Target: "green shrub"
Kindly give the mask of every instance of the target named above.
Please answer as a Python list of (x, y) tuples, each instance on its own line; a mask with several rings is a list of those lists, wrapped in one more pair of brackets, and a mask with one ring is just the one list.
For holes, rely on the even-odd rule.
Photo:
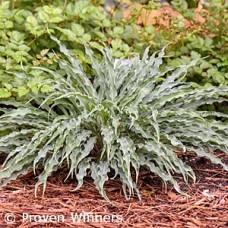
[[(126, 197), (131, 196), (135, 191), (140, 198), (137, 183), (140, 167), (146, 167), (161, 178), (165, 183), (170, 182), (178, 192), (182, 192), (173, 176), (174, 172), (182, 174), (187, 183), (189, 177), (195, 180), (194, 171), (178, 157), (175, 150), (191, 151), (210, 160), (228, 170), (227, 166), (219, 158), (212, 154), (207, 148), (218, 148), (227, 153), (228, 128), (227, 123), (210, 119), (211, 116), (227, 119), (228, 115), (215, 112), (197, 111), (198, 107), (203, 104), (211, 104), (216, 101), (223, 101), (228, 91), (228, 87), (213, 87), (196, 89), (182, 81), (189, 67), (195, 66), (198, 60), (194, 60), (175, 69), (168, 68), (161, 72), (160, 67), (164, 54), (164, 50), (148, 58), (149, 47), (145, 51), (142, 60), (138, 56), (128, 61), (127, 65), (122, 59), (115, 59), (111, 54), (111, 49), (107, 48), (102, 52), (103, 58), (101, 62), (96, 59), (92, 51), (86, 47), (86, 53), (90, 57), (95, 77), (94, 81), (90, 81), (79, 62), (70, 53), (68, 49), (53, 37), (60, 46), (60, 50), (69, 60), (59, 60), (59, 67), (67, 73), (65, 77), (47, 68), (40, 67), (36, 68), (49, 76), (43, 79), (43, 84), (48, 88), (46, 92), (35, 93), (29, 92), (23, 101), (1, 101), (5, 108), (1, 108), (0, 125), (1, 133), (0, 148), (7, 156), (3, 168), (0, 172), (0, 180), (3, 186), (21, 174), (25, 173), (32, 168), (36, 171), (37, 167), (43, 166), (43, 171), (40, 175), (35, 188), (42, 184), (45, 191), (48, 176), (63, 165), (67, 164), (70, 172), (66, 178), (76, 177), (78, 183), (77, 190), (82, 186), (84, 177), (88, 174), (93, 178), (96, 187), (102, 196), (109, 200), (104, 190), (104, 184), (109, 178), (108, 174), (111, 170), (115, 170), (115, 176), (119, 176), (123, 186), (123, 190)], [(31, 75), (21, 74), (16, 74), (16, 77), (31, 77)], [(132, 178), (132, 169), (136, 174), (136, 179)]]
[[(80, 0), (56, 1), (44, 0), (42, 1), (12, 0), (10, 1), (1, 1), (0, 6), (0, 72), (2, 75), (4, 70), (20, 70), (22, 64), (28, 66), (28, 64), (37, 66), (40, 65), (54, 68), (53, 64), (57, 61), (56, 57), (49, 49), (58, 50), (56, 44), (48, 39), (50, 33), (55, 35), (58, 39), (67, 44), (67, 46), (83, 65), (90, 64), (89, 59), (84, 55), (83, 46), (85, 43), (95, 51), (103, 48), (101, 44), (103, 42), (111, 46), (115, 57), (128, 57), (135, 53), (140, 53), (146, 46), (151, 45), (151, 51), (159, 51), (165, 44), (170, 43), (167, 53), (172, 61), (165, 63), (173, 65), (183, 64), (186, 58), (191, 58), (191, 52), (195, 52), (203, 57), (209, 56), (211, 64), (196, 72), (191, 72), (189, 79), (199, 84), (209, 83), (215, 85), (227, 84), (227, 31), (226, 27), (227, 13), (227, 8), (220, 4), (216, 4), (206, 8), (210, 14), (205, 16), (203, 12), (202, 15), (208, 19), (204, 24), (198, 24), (193, 20), (195, 16), (195, 9), (186, 9), (187, 5), (186, 1), (173, 1), (173, 7), (182, 14), (170, 21), (172, 22), (169, 26), (159, 25), (160, 24), (140, 26), (136, 23), (141, 11), (142, 10), (135, 11), (134, 17), (129, 19), (123, 18), (123, 9), (112, 16), (107, 15), (104, 10), (102, 4), (94, 4), (98, 1)], [(143, 6), (149, 11), (159, 9), (160, 5), (151, 2)], [(183, 22), (186, 17), (193, 25), (188, 29), (185, 28)], [(7, 81), (1, 78), (0, 83)], [(184, 9), (179, 3), (185, 5)], [(215, 24), (216, 20), (219, 24)], [(209, 36), (213, 34), (213, 38)], [(163, 15), (167, 20), (166, 15)]]

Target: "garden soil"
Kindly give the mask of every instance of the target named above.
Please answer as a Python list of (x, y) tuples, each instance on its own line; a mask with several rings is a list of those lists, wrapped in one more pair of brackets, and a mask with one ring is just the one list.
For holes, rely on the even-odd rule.
[[(39, 190), (37, 198), (34, 195), (34, 185), (37, 179), (32, 172), (19, 178), (0, 190), (0, 228), (17, 227), (21, 228), (34, 227), (40, 228), (45, 227), (104, 227), (110, 228), (123, 227), (132, 227), (139, 228), (156, 227), (163, 228), (167, 227), (174, 228), (196, 228), (200, 227), (213, 228), (215, 227), (222, 228), (228, 227), (228, 173), (220, 167), (216, 165), (212, 165), (207, 159), (195, 157), (192, 153), (179, 154), (187, 163), (193, 167), (197, 177), (196, 182), (187, 186), (184, 182), (182, 176), (175, 175), (181, 187), (189, 196), (179, 194), (170, 186), (165, 186), (158, 177), (154, 176), (145, 170), (141, 171), (138, 183), (139, 190), (142, 196), (141, 202), (136, 197), (126, 200), (123, 194), (121, 184), (118, 179), (112, 180), (105, 184), (105, 188), (108, 196), (113, 203), (113, 205), (108, 202), (99, 195), (90, 178), (86, 179), (82, 188), (74, 192), (70, 191), (76, 187), (76, 183), (72, 181), (63, 182), (64, 178), (68, 173), (64, 169), (55, 173), (49, 178), (45, 194), (42, 197), (42, 189)], [(81, 213), (85, 214), (89, 213), (93, 216), (100, 215), (101, 220), (93, 221), (89, 220), (73, 221), (72, 215)], [(228, 163), (228, 156), (222, 153), (216, 152), (225, 163)], [(53, 221), (53, 216), (62, 215), (65, 218)], [(112, 216), (120, 218), (122, 220), (107, 220)], [(51, 216), (52, 220), (40, 218), (51, 218), (47, 216)], [(38, 215), (38, 217), (31, 217), (34, 215)]]

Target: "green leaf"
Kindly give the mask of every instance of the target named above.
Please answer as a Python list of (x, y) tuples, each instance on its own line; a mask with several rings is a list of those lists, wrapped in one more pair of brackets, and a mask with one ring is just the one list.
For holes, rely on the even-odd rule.
[(71, 23), (71, 28), (74, 34), (77, 36), (81, 37), (84, 33), (84, 28), (79, 24), (77, 24), (73, 23), (72, 25)]
[(89, 42), (90, 42), (90, 41), (92, 38), (90, 34), (86, 33), (82, 35), (82, 38), (83, 42), (81, 43), (85, 43), (85, 44)]
[(13, 28), (13, 22), (11, 21), (6, 21), (4, 25), (6, 29)]
[(102, 22), (103, 27), (111, 27), (111, 21), (109, 19), (105, 18)]
[(29, 88), (28, 90), (26, 87), (20, 86), (22, 87), (18, 87), (17, 91), (20, 98), (21, 97), (25, 95), (29, 92)]
[(213, 39), (208, 37), (206, 37), (205, 42), (205, 46), (207, 47), (211, 47), (211, 46), (213, 43)]
[(1, 8), (4, 10), (5, 10), (9, 9), (10, 5), (10, 1), (5, 1), (3, 2), (2, 0), (1, 4)]
[(58, 16), (54, 17), (51, 17), (49, 21), (51, 23), (58, 23), (63, 21), (64, 19), (60, 17), (56, 17)]
[(49, 51), (49, 49), (44, 49), (40, 52), (41, 56), (43, 56), (47, 55), (47, 54)]
[(91, 175), (94, 180), (94, 183), (99, 192), (106, 200), (110, 202), (110, 201), (107, 196), (104, 190), (104, 184), (108, 179), (108, 175), (107, 175), (110, 170), (109, 165), (107, 162), (100, 162), (98, 165), (94, 163), (91, 164)]
[(115, 26), (113, 30), (114, 34), (115, 35), (120, 35), (124, 33), (124, 31), (123, 27), (117, 26), (116, 27)]
[(9, 91), (10, 90), (12, 90), (13, 86), (11, 84), (7, 83), (3, 83), (4, 87)]
[(11, 92), (6, 89), (4, 89), (0, 88), (0, 98), (9, 98), (11, 96)]
[(61, 8), (57, 8), (55, 7), (52, 12), (54, 15), (62, 14), (63, 10)]
[(33, 28), (37, 26), (38, 24), (36, 17), (32, 16), (28, 16), (26, 20), (26, 22), (27, 22), (31, 25), (29, 26), (33, 26)]
[(39, 17), (43, 23), (46, 23), (50, 21), (50, 18), (48, 14), (43, 11), (39, 11), (38, 14)]
[(74, 11), (73, 11), (75, 15), (79, 15), (81, 13), (87, 12), (86, 11), (88, 7), (89, 3), (87, 0), (82, 0), (77, 2), (76, 2), (74, 6)]
[(46, 93), (54, 91), (54, 87), (53, 89), (52, 87), (47, 85), (43, 85), (40, 90), (42, 92)]
[(89, 44), (92, 48), (96, 48), (97, 50), (101, 51), (105, 48), (97, 42), (90, 41)]

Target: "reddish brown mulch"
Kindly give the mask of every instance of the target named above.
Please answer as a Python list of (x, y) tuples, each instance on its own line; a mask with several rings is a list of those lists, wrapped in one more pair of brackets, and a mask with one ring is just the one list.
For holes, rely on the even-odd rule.
[[(190, 197), (178, 194), (170, 187), (166, 192), (163, 184), (158, 178), (146, 173), (142, 173), (140, 177), (139, 188), (142, 195), (142, 202), (136, 198), (126, 201), (123, 195), (120, 182), (116, 180), (109, 181), (106, 185), (107, 194), (116, 206), (112, 206), (100, 196), (89, 178), (81, 189), (75, 192), (69, 192), (75, 187), (75, 183), (62, 183), (62, 174), (55, 174), (49, 181), (44, 198), (40, 197), (34, 198), (34, 184), (36, 180), (31, 173), (11, 183), (0, 191), (0, 227), (18, 227), (22, 228), (33, 227), (108, 227), (134, 227), (138, 228), (143, 227), (172, 227), (189, 228), (206, 227), (210, 228), (217, 227), (222, 228), (228, 227), (228, 173), (219, 167), (210, 163), (205, 159), (197, 159), (190, 159), (191, 166), (194, 167), (197, 177), (197, 182), (188, 188), (182, 184), (183, 180), (177, 176), (180, 180), (182, 187)], [(122, 216), (123, 222), (98, 222), (88, 222), (74, 223), (71, 218), (71, 213), (80, 213), (80, 212), (100, 215), (100, 218), (111, 219), (110, 215), (117, 216)], [(27, 219), (23, 222), (22, 217), (22, 213), (31, 215), (48, 216), (46, 215), (60, 216), (64, 216), (64, 222), (62, 217), (56, 222), (43, 222), (35, 222), (33, 218), (30, 223)], [(7, 224), (3, 219), (13, 219), (13, 215), (6, 213), (13, 213), (15, 216), (15, 222), (11, 224)], [(228, 160), (227, 156), (222, 155), (224, 160)], [(191, 154), (189, 158), (195, 158)]]

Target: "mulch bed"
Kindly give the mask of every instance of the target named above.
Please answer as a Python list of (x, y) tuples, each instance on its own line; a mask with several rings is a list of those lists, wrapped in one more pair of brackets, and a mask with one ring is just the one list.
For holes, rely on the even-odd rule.
[[(127, 201), (123, 195), (121, 185), (118, 180), (111, 180), (105, 185), (108, 197), (115, 203), (115, 206), (111, 205), (99, 195), (92, 182), (88, 177), (85, 182), (83, 187), (79, 190), (75, 192), (69, 191), (76, 187), (74, 182), (63, 183), (63, 176), (67, 173), (61, 172), (55, 173), (49, 180), (44, 197), (42, 197), (42, 188), (37, 198), (34, 197), (34, 186), (36, 179), (32, 172), (12, 182), (6, 187), (0, 190), (0, 227), (18, 227), (22, 228), (33, 227), (107, 227), (134, 227), (138, 228), (143, 227), (172, 227), (189, 228), (206, 227), (210, 228), (217, 227), (222, 228), (228, 227), (228, 173), (223, 170), (219, 166), (213, 165), (205, 159), (197, 158), (190, 153), (187, 158), (189, 163), (194, 169), (197, 176), (197, 182), (189, 187), (185, 185), (181, 177), (177, 177), (182, 188), (190, 197), (178, 194), (169, 185), (167, 190), (160, 179), (144, 171), (141, 174), (138, 185), (143, 198), (140, 202), (137, 198), (133, 198)], [(71, 213), (90, 213), (102, 216), (122, 216), (122, 222), (104, 222), (104, 220), (96, 222), (87, 221), (73, 222), (71, 217)], [(39, 215), (45, 216), (50, 215), (64, 215), (64, 221), (61, 219), (56, 222), (50, 221), (46, 222), (33, 219), (22, 221), (22, 214)], [(15, 217), (15, 222), (7, 224), (5, 220), (7, 213), (14, 213)], [(221, 154), (223, 161), (228, 161), (228, 156)], [(14, 219), (11, 214), (8, 219)]]

